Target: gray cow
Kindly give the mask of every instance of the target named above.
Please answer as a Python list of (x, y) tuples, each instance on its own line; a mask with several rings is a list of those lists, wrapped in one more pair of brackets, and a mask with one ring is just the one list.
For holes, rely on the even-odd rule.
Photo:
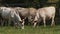
[(34, 28), (36, 25), (38, 21), (39, 23), (39, 19), (40, 21), (43, 20), (44, 26), (45, 28), (46, 26), (46, 19), (52, 19), (51, 26), (55, 24), (54, 20), (55, 16), (55, 7), (54, 6), (50, 6), (48, 7), (40, 8), (38, 9), (34, 20), (35, 21)]
[[(1, 19), (2, 23), (2, 26), (4, 22), (3, 21), (4, 20), (5, 22), (7, 19), (9, 24), (11, 22), (11, 19), (14, 23), (16, 27), (16, 25), (19, 21), (20, 23), (21, 19), (19, 15), (14, 9), (7, 7), (0, 7), (0, 12), (2, 20), (3, 19), (2, 21)], [(16, 22), (17, 22), (17, 23), (16, 23)]]

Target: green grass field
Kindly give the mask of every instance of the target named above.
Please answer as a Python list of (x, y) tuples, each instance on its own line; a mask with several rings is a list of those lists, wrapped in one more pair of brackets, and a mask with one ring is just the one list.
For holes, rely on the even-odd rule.
[(25, 26), (25, 29), (24, 30), (15, 28), (15, 27), (10, 26), (0, 27), (0, 34), (60, 34), (60, 25), (56, 25), (58, 26), (52, 27), (48, 26), (44, 28), (43, 26), (38, 26), (35, 28), (34, 28), (31, 26)]

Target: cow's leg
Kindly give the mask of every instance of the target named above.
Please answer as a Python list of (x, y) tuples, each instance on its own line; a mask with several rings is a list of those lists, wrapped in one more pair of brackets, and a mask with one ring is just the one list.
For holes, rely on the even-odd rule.
[(4, 21), (5, 24), (3, 25), (7, 26), (8, 23), (7, 20), (4, 20)]
[(1, 20), (1, 26), (4, 26), (5, 20), (3, 17)]
[(5, 25), (4, 24), (4, 20), (1, 19), (1, 26)]
[(8, 27), (11, 23), (11, 19), (9, 17), (8, 23)]
[(37, 21), (34, 21), (34, 26), (33, 27), (35, 28), (37, 24)]
[(16, 29), (17, 27), (17, 23), (13, 18), (12, 22), (13, 20), (14, 26)]
[(37, 21), (39, 17), (39, 15), (38, 13), (36, 17), (35, 15), (34, 24), (33, 28), (34, 27), (37, 25)]
[(34, 28), (36, 26), (40, 17), (39, 13), (37, 12), (35, 17), (34, 20)]
[(46, 27), (46, 18), (44, 16), (43, 19), (44, 27)]
[(24, 29), (24, 24), (25, 22), (23, 18), (21, 28)]
[(53, 16), (52, 19), (51, 26), (55, 25), (54, 18), (56, 16)]
[(17, 29), (17, 23), (18, 22), (14, 21), (14, 25)]

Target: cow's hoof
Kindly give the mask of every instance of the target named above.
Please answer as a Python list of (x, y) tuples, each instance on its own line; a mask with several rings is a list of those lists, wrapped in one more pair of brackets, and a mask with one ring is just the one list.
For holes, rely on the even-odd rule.
[(24, 27), (21, 28), (24, 29)]
[(50, 26), (52, 27), (56, 26), (54, 25), (56, 24), (52, 25)]
[(43, 26), (46, 27), (46, 25)]
[(51, 27), (55, 26), (55, 23), (54, 23), (50, 25), (52, 26)]
[(37, 26), (35, 25), (32, 27), (35, 28)]

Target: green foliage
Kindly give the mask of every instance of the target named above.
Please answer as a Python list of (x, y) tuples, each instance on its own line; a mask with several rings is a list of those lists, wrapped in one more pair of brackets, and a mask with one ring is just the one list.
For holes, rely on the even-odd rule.
[(53, 3), (54, 2), (55, 3), (59, 1), (60, 0), (48, 0), (48, 2), (52, 2)]
[[(60, 6), (59, 2), (60, 4), (60, 0), (4, 0), (0, 1), (1, 3), (2, 1), (3, 6), (4, 5), (7, 3), (8, 4), (21, 4), (21, 6), (30, 7), (41, 7), (46, 6), (53, 5), (57, 7), (59, 7)], [(55, 5), (52, 3), (57, 3)], [(52, 4), (49, 4), (50, 3)], [(16, 5), (14, 5), (14, 6), (15, 6)]]
[(60, 7), (60, 0), (58, 0), (57, 4), (56, 4), (59, 9)]

